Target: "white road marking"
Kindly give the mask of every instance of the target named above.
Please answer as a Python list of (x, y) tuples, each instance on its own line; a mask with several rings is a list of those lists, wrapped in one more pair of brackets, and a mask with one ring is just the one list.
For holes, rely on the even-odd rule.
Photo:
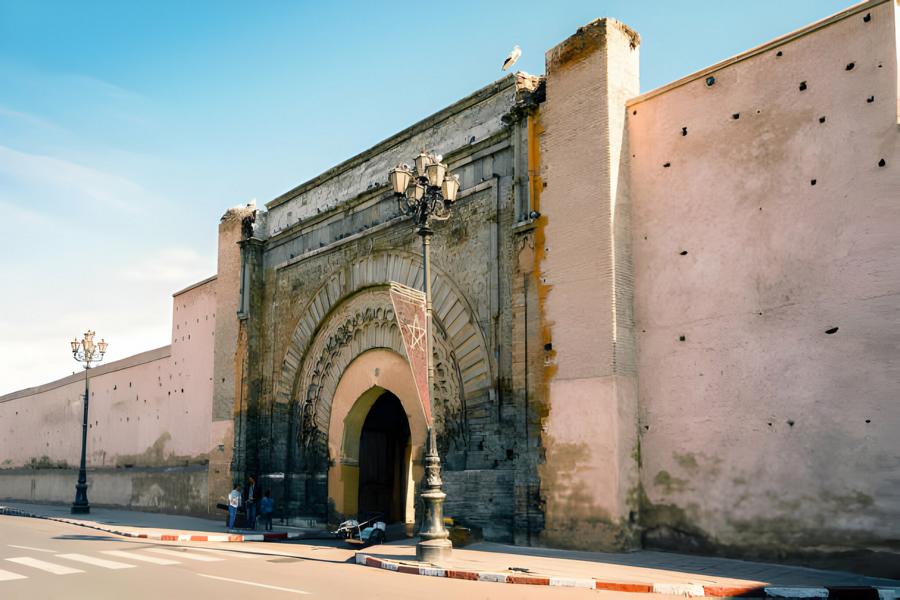
[(889, 588), (885, 587), (878, 587), (879, 600), (894, 600), (900, 597), (900, 587), (893, 587)]
[(766, 587), (765, 592), (767, 596), (781, 598), (828, 598), (829, 592), (827, 588), (805, 587)]
[(48, 572), (58, 575), (62, 575), (78, 573), (84, 573), (82, 570), (43, 561), (28, 557), (16, 557), (5, 559), (8, 561)]
[(287, 588), (265, 584), (241, 580), (217, 576), (198, 573), (199, 576), (214, 579), (235, 583), (259, 587), (269, 589), (304, 595), (308, 595), (310, 593), (302, 590)]
[(38, 548), (27, 546), (8, 544), (9, 547), (36, 551), (48, 553), (54, 553), (59, 552), (56, 550), (51, 550)]
[(223, 560), (224, 559), (203, 555), (191, 554), (185, 551), (178, 551), (161, 548), (148, 548), (147, 551), (192, 560), (210, 562)]
[(653, 593), (693, 597), (699, 596), (701, 597), (705, 595), (705, 591), (703, 586), (698, 584), (661, 583), (660, 583), (655, 583), (653, 586)]
[(0, 569), (0, 581), (23, 579), (27, 578), (27, 576), (7, 571)]
[(203, 548), (192, 547), (191, 551), (200, 551), (222, 556), (233, 558), (249, 559), (258, 558), (258, 555), (252, 555), (234, 551), (229, 551), (217, 549)]
[(73, 553), (71, 554), (58, 554), (56, 558), (62, 558), (78, 562), (80, 562), (104, 568), (117, 570), (120, 569), (135, 568), (135, 565), (118, 562), (94, 557), (82, 554)]
[(149, 556), (132, 551), (132, 552), (112, 550), (100, 551), (106, 554), (131, 560), (136, 560), (159, 565), (167, 565), (180, 564), (178, 561)]

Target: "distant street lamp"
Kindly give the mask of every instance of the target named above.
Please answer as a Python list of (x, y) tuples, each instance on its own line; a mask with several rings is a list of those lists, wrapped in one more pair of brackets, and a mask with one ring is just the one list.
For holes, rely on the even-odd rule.
[(88, 424), (89, 390), (89, 371), (91, 364), (102, 361), (108, 345), (103, 339), (96, 343), (94, 341), (95, 332), (90, 330), (84, 333), (84, 337), (80, 342), (76, 337), (71, 343), (73, 358), (81, 364), (85, 370), (85, 385), (83, 409), (82, 438), (82, 443), (79, 476), (76, 486), (76, 494), (74, 502), (71, 507), (71, 514), (86, 514), (90, 512), (90, 507), (87, 496), (86, 467), (86, 443)]
[[(418, 235), (422, 237), (424, 288), (426, 299), (426, 340), (429, 401), (433, 403), (434, 385), (433, 336), (432, 301), (430, 262), (431, 221), (446, 221), (451, 215), (451, 209), (456, 200), (460, 185), (458, 176), (450, 174), (440, 155), (427, 154), (423, 151), (415, 159), (415, 173), (404, 163), (389, 171), (390, 182), (402, 213), (414, 217)], [(426, 507), (420, 541), (417, 545), (417, 557), (419, 561), (432, 562), (449, 557), (452, 546), (443, 522), (443, 503), (446, 496), (441, 490), (440, 459), (437, 451), (436, 436), (433, 426), (428, 425), (425, 458), (426, 483), (421, 495)]]

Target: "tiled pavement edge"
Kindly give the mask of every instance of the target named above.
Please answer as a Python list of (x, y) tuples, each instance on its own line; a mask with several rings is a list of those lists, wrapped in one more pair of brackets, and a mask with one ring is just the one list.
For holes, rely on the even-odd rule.
[[(755, 583), (746, 585), (716, 585), (689, 583), (659, 583), (614, 581), (592, 578), (545, 576), (515, 572), (502, 572), (444, 568), (418, 563), (378, 558), (359, 551), (356, 555), (356, 564), (407, 574), (501, 583), (582, 588), (620, 592), (653, 593), (691, 597), (816, 598), (834, 600), (900, 600), (900, 587), (852, 586), (766, 586)], [(278, 541), (303, 538), (304, 534), (287, 532), (252, 534), (193, 534), (137, 533), (99, 524), (95, 522), (40, 514), (0, 504), (0, 515), (20, 516), (55, 521), (88, 528), (129, 538), (163, 541), (222, 542)]]
[(304, 534), (285, 532), (254, 534), (207, 534), (203, 535), (191, 534), (137, 533), (97, 524), (96, 522), (64, 518), (38, 514), (11, 507), (0, 505), (0, 515), (6, 515), (36, 518), (60, 522), (93, 529), (125, 537), (163, 541), (219, 542), (277, 541), (302, 538)]
[(764, 586), (760, 585), (732, 586), (673, 583), (644, 583), (608, 581), (591, 578), (550, 577), (525, 574), (452, 569), (383, 559), (358, 552), (356, 556), (356, 564), (407, 574), (501, 583), (582, 588), (609, 591), (678, 595), (690, 597), (815, 598), (834, 600), (878, 599), (883, 600), (897, 600), (900, 596), (900, 588), (864, 586), (827, 586), (820, 587)]

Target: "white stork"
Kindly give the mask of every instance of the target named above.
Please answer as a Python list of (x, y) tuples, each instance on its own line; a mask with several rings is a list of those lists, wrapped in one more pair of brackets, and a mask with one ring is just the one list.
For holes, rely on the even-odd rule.
[(505, 60), (502, 66), (502, 70), (505, 71), (515, 64), (518, 59), (521, 55), (521, 49), (516, 44)]

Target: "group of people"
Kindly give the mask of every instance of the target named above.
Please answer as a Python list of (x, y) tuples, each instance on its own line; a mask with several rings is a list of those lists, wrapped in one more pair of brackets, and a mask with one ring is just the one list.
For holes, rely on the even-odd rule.
[[(255, 480), (251, 475), (242, 493), (240, 482), (236, 483), (228, 498), (228, 508), (229, 512), (228, 529), (233, 531), (238, 509), (243, 503), (245, 507), (246, 523), (247, 528), (255, 530), (256, 526), (258, 493)], [(272, 530), (272, 515), (274, 508), (274, 503), (269, 490), (266, 490), (259, 504), (259, 515), (267, 532)]]

